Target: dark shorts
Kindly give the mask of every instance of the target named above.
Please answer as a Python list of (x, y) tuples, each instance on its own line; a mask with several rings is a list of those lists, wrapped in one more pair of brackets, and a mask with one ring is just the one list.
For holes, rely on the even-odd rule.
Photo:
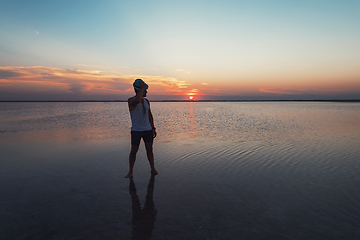
[(141, 145), (140, 144), (141, 138), (143, 138), (144, 142), (153, 142), (153, 137), (152, 130), (148, 130), (150, 131), (131, 131), (131, 144), (137, 146)]

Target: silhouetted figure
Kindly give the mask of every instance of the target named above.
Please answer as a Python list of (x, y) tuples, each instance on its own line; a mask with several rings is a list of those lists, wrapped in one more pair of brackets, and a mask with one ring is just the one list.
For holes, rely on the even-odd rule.
[(150, 109), (150, 102), (146, 97), (148, 86), (144, 81), (140, 79), (136, 79), (133, 84), (134, 90), (136, 94), (135, 96), (128, 99), (128, 105), (130, 113), (132, 125), (131, 130), (131, 150), (129, 156), (129, 173), (124, 177), (128, 178), (133, 175), (133, 169), (136, 158), (136, 155), (142, 138), (144, 140), (147, 156), (151, 169), (151, 173), (157, 175), (158, 173), (155, 168), (154, 164), (153, 145), (153, 139), (157, 136), (156, 129), (154, 123), (153, 116)]
[(154, 204), (153, 197), (155, 174), (151, 174), (151, 177), (148, 185), (146, 198), (145, 203), (143, 209), (141, 209), (140, 201), (138, 196), (136, 190), (135, 184), (132, 177), (130, 177), (129, 193), (130, 193), (132, 201), (132, 235), (131, 240), (142, 240), (151, 239), (152, 235), (152, 231), (154, 228), (154, 224), (156, 219), (157, 211)]

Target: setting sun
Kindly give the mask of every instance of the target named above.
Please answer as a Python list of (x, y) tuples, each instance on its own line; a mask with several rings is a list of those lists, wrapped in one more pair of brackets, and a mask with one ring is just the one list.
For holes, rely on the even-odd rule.
[(194, 97), (193, 96), (189, 96), (189, 98), (191, 101)]

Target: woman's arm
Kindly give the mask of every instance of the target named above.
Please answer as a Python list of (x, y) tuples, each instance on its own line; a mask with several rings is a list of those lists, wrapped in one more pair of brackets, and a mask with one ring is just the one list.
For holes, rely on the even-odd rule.
[(146, 99), (149, 105), (149, 113), (148, 111), (149, 115), (149, 121), (151, 125), (152, 129), (153, 137), (155, 138), (157, 134), (156, 131), (156, 129), (154, 125), (154, 121), (152, 113), (150, 109), (150, 102)]

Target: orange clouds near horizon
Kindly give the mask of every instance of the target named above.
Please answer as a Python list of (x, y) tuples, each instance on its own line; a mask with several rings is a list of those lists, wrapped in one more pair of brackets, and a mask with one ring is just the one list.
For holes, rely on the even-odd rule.
[[(25, 67), (15, 67), (0, 67), (0, 83), (2, 95), (7, 94), (22, 94), (29, 95), (40, 94), (37, 100), (41, 100), (41, 94), (46, 95), (52, 94), (55, 96), (63, 95), (65, 97), (72, 95), (81, 95), (84, 100), (88, 97), (88, 100), (95, 96), (105, 97), (110, 96), (114, 97), (122, 95), (127, 96), (134, 94), (132, 84), (135, 78), (141, 78), (150, 85), (149, 91), (153, 94), (158, 95), (185, 95), (187, 90), (188, 85), (184, 82), (172, 77), (154, 76), (122, 75), (112, 74), (105, 74), (100, 71), (90, 70), (66, 69), (39, 66)], [(20, 96), (18, 97), (23, 100), (24, 98)]]

